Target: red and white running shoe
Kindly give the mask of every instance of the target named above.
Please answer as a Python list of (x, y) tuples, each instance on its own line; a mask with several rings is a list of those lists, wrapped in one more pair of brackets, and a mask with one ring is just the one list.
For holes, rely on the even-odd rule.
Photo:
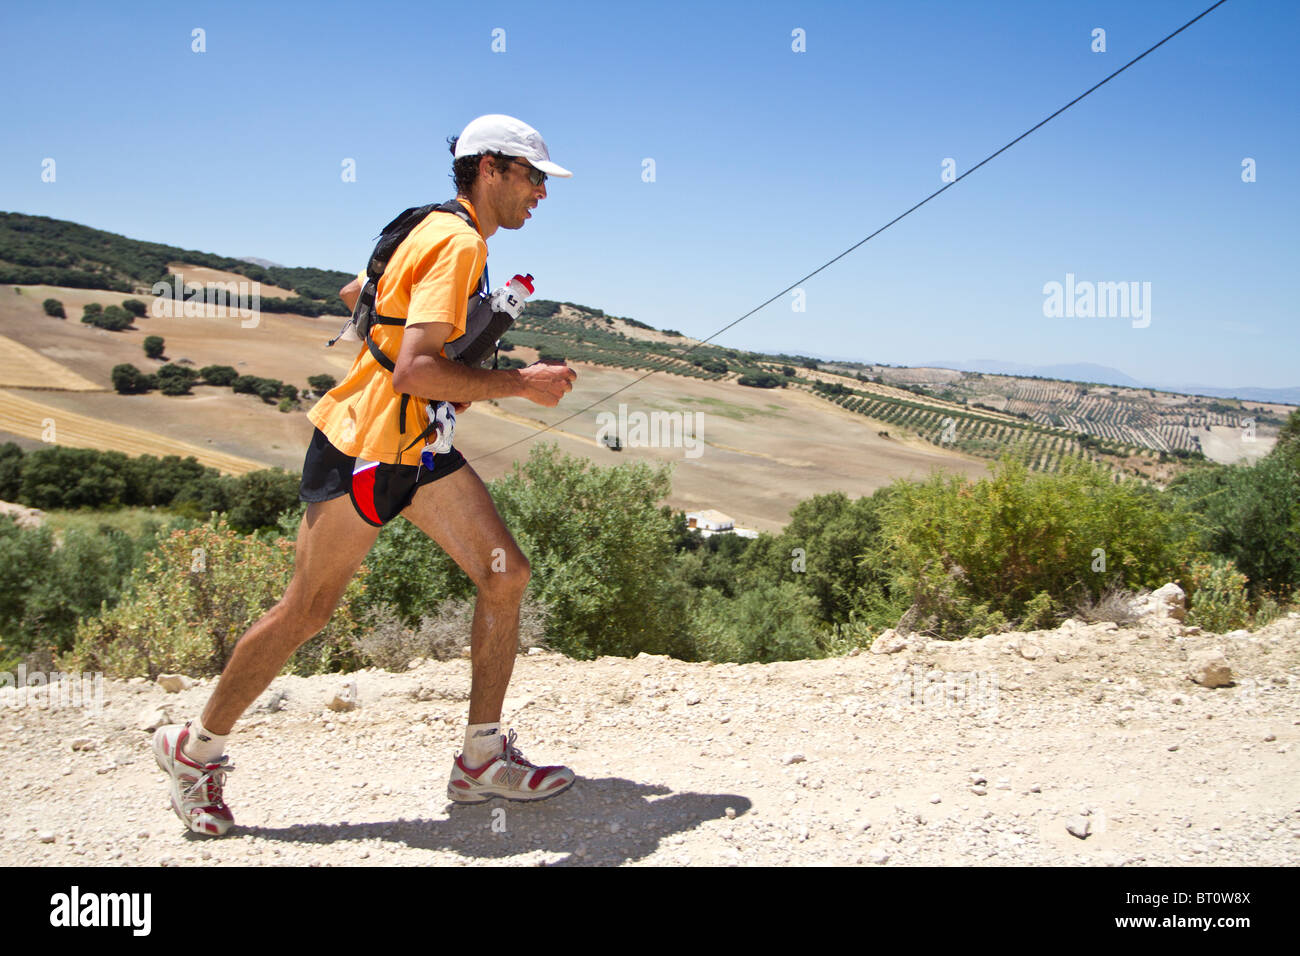
[(448, 800), (463, 804), (481, 803), (495, 797), (513, 801), (537, 801), (557, 795), (572, 786), (576, 776), (567, 767), (557, 766), (537, 767), (525, 758), (514, 745), (517, 733), (510, 729), (508, 738), (502, 738), (502, 753), (478, 768), (472, 769), (465, 765), (462, 753), (456, 757), (447, 790)]
[(190, 732), (189, 722), (184, 725), (168, 725), (157, 729), (153, 739), (153, 750), (158, 766), (170, 779), (170, 797), (172, 809), (189, 829), (200, 834), (222, 836), (234, 825), (233, 815), (224, 802), (222, 792), (226, 774), (235, 768), (228, 763), (229, 757), (223, 754), (215, 763), (199, 765), (184, 754), (182, 747)]

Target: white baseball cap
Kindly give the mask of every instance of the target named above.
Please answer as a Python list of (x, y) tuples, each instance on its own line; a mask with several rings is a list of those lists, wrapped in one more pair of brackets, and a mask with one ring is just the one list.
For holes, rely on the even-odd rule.
[(529, 125), (513, 117), (502, 114), (488, 114), (474, 119), (464, 128), (457, 141), (454, 154), (455, 159), (490, 152), (496, 152), (525, 159), (538, 169), (550, 176), (566, 178), (573, 176), (571, 172), (550, 161), (546, 145), (539, 133)]

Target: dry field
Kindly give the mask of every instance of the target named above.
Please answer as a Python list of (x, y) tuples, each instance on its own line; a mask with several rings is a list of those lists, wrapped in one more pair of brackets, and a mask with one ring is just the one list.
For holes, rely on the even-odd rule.
[[(168, 263), (168, 268), (173, 275), (181, 274), (183, 283), (206, 283), (210, 282), (229, 283), (252, 282), (246, 276), (181, 262)], [(292, 298), (298, 295), (295, 291), (264, 283), (259, 286), (258, 294), (263, 297), (272, 298)]]
[[(630, 382), (640, 373), (579, 364), (576, 389), (554, 410), (519, 399), (477, 403), (460, 418), (456, 443), (486, 481), (505, 473), (539, 440), (556, 442), (564, 453), (607, 465), (637, 460), (675, 463), (670, 505), (683, 509), (715, 508), (731, 515), (741, 527), (779, 530), (796, 504), (811, 495), (838, 490), (856, 498), (901, 477), (921, 478), (936, 468), (977, 477), (986, 474), (986, 462), (929, 446), (878, 437), (871, 421), (794, 389), (764, 390), (658, 374), (597, 407), (579, 411)], [(0, 334), (108, 390), (112, 366), (127, 361), (148, 372), (163, 364), (143, 356), (142, 341), (148, 333), (164, 336), (167, 361), (233, 365), (242, 373), (277, 378), (304, 387), (308, 376), (325, 372), (342, 379), (360, 346), (353, 342), (325, 349), (342, 319), (263, 314), (255, 328), (242, 328), (240, 318), (144, 317), (131, 332), (111, 333), (79, 323), (82, 306), (89, 302), (118, 303), (129, 295), (94, 291), (25, 286), (22, 295), (0, 295)], [(192, 454), (224, 470), (243, 471), (257, 464), (299, 470), (312, 429), (304, 411), (284, 413), (250, 395), (236, 395), (228, 389), (198, 386), (193, 396), (119, 395), (113, 392), (14, 391), (26, 400), (22, 420), (0, 424), (5, 434), (34, 438), (33, 424), (53, 416), (60, 441), (118, 447), (133, 453)], [(661, 436), (678, 438), (676, 445), (610, 451), (596, 443), (599, 411), (617, 412), (621, 402), (629, 413), (680, 413), (692, 427)], [(48, 296), (62, 300), (70, 318), (61, 321), (44, 316), (39, 303)], [(549, 423), (559, 428), (538, 434)]]

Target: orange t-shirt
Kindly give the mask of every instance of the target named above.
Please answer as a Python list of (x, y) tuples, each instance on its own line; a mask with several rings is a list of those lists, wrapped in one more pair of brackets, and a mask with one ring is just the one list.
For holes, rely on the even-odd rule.
[[(375, 308), (379, 315), (397, 318), (405, 316), (407, 325), (443, 321), (454, 326), (449, 342), (466, 333), (468, 300), (475, 292), (486, 262), (487, 246), (480, 233), (457, 215), (433, 211), (398, 245), (378, 283)], [(413, 395), (406, 408), (406, 432), (399, 431), (400, 393), (394, 391), (391, 374), (374, 359), (363, 340), (346, 378), (321, 398), (307, 416), (343, 454), (386, 463), (420, 465), (421, 445), (402, 451), (429, 422), (422, 398)], [(376, 324), (370, 333), (377, 346), (395, 362), (402, 343), (404, 327)], [(477, 214), (468, 200), (460, 199), (478, 226)]]

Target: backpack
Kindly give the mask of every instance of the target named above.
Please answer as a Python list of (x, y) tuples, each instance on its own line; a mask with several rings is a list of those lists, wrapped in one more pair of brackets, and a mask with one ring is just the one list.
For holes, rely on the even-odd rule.
[[(374, 325), (404, 326), (407, 318), (383, 316), (375, 311), (377, 284), (393, 254), (401, 243), (429, 215), (436, 212), (458, 215), (477, 232), (472, 217), (460, 202), (452, 201), (409, 208), (397, 216), (383, 229), (367, 266), (367, 279), (357, 300), (351, 317), (338, 334), (326, 344), (332, 346), (352, 329), (358, 339), (364, 340), (372, 357), (391, 375), (396, 363), (378, 347), (370, 333)], [(489, 353), (493, 354), (493, 368), (497, 367), (499, 352), (496, 345), (515, 320), (509, 314), (492, 308), (486, 263), (475, 293), (470, 296), (467, 309), (467, 325), (465, 333), (454, 341), (446, 344), (443, 349), (449, 359), (474, 367), (481, 365)], [(399, 432), (405, 435), (407, 410), (411, 395), (402, 394), (399, 409)], [(402, 451), (408, 450), (437, 430), (432, 417), (430, 423)]]

